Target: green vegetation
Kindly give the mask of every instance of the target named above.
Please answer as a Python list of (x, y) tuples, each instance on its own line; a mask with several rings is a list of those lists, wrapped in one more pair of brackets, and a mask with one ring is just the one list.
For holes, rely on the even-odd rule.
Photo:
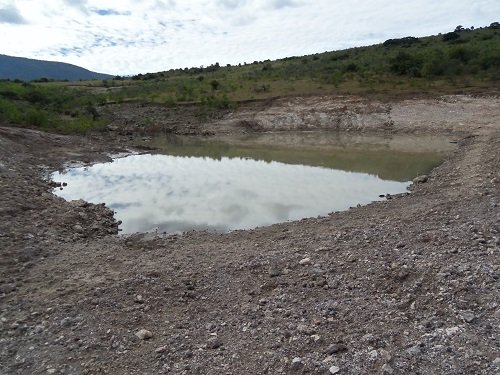
[(155, 103), (170, 106), (192, 104), (200, 105), (207, 111), (230, 108), (242, 101), (263, 99), (291, 95), (336, 94), (365, 94), (383, 96), (423, 93), (438, 94), (497, 87), (500, 80), (500, 24), (496, 22), (487, 27), (476, 29), (465, 29), (461, 26), (446, 34), (421, 38), (409, 37), (388, 40), (378, 45), (283, 59), (275, 61), (266, 61), (222, 67), (217, 63), (207, 67), (176, 69), (163, 72), (142, 74), (131, 77), (116, 77), (112, 79), (76, 82), (53, 82), (41, 80), (31, 83), (0, 81), (0, 121), (63, 131), (83, 131), (101, 127), (106, 121), (99, 117), (98, 107), (106, 104), (133, 101), (145, 103)]
[(0, 120), (6, 122), (22, 126), (30, 126), (63, 132), (80, 132), (101, 127), (105, 124), (105, 120), (100, 118), (97, 106), (104, 103), (104, 99), (101, 95), (97, 95), (86, 90), (79, 90), (58, 85), (50, 86), (32, 83), (1, 81), (0, 86)]

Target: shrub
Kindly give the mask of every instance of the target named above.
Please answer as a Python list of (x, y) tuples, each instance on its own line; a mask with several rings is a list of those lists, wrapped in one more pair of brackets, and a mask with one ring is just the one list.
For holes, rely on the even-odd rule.
[(454, 41), (460, 38), (460, 35), (456, 32), (451, 32), (444, 34), (442, 38), (443, 41)]
[(255, 85), (254, 90), (255, 92), (260, 93), (265, 92), (269, 92), (270, 90), (270, 84), (266, 84), (263, 83)]
[(214, 80), (211, 81), (210, 84), (212, 88), (212, 90), (216, 91), (217, 90), (220, 88), (220, 82), (214, 79)]
[(394, 73), (400, 75), (409, 75), (413, 77), (417, 77), (421, 76), (420, 69), (422, 64), (420, 60), (414, 56), (411, 55), (406, 52), (399, 52), (396, 57), (391, 60), (390, 70)]
[(40, 127), (47, 127), (49, 124), (49, 119), (46, 112), (41, 110), (35, 109), (31, 109), (27, 112), (26, 117), (26, 121), (28, 125), (32, 125)]

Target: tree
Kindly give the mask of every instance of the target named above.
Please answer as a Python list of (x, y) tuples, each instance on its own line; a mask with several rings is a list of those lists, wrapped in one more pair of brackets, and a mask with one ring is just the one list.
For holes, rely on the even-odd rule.
[(456, 32), (451, 32), (444, 34), (442, 38), (444, 42), (445, 41), (452, 41), (456, 40), (460, 38), (460, 35)]

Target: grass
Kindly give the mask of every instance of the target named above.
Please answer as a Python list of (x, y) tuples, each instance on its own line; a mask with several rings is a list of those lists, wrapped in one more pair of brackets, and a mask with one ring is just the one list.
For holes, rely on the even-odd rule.
[(0, 120), (14, 124), (68, 132), (82, 132), (103, 127), (107, 119), (99, 117), (97, 109), (101, 105), (131, 101), (167, 105), (197, 104), (209, 111), (233, 107), (242, 101), (266, 99), (285, 96), (335, 94), (362, 94), (384, 98), (404, 95), (470, 92), (498, 87), (500, 82), (500, 27), (497, 22), (488, 27), (471, 30), (457, 27), (455, 31), (441, 35), (418, 38), (391, 39), (381, 44), (299, 57), (292, 57), (274, 61), (264, 61), (236, 66), (221, 66), (215, 64), (208, 67), (177, 69), (162, 72), (142, 74), (131, 77), (118, 77), (114, 79), (78, 82), (47, 82), (43, 80), (29, 83), (4, 81), (0, 83)]

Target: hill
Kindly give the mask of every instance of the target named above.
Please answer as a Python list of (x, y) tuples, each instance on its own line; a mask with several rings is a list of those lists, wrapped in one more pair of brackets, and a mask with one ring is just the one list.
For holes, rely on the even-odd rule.
[(97, 73), (71, 64), (18, 57), (4, 55), (0, 55), (0, 79), (18, 79), (27, 81), (43, 79), (42, 78), (58, 80), (67, 80), (71, 81), (101, 79), (111, 78), (112, 76), (105, 74)]
[[(465, 29), (460, 26), (448, 33), (418, 38), (410, 36), (398, 39), (390, 39), (381, 44), (272, 61), (268, 60), (241, 64), (237, 66), (213, 64), (207, 67), (196, 67), (141, 74), (131, 77), (116, 77), (80, 82), (45, 82), (41, 80), (34, 82), (0, 82), (0, 122), (50, 129), (67, 132), (87, 130), (105, 126), (112, 111), (112, 104), (127, 103), (139, 103), (143, 106), (190, 107), (194, 117), (201, 120), (209, 116), (216, 116), (218, 111), (235, 108), (246, 103), (290, 96), (331, 95), (367, 95), (381, 99), (401, 98), (407, 96), (486, 92), (490, 90), (497, 92), (500, 85), (500, 23), (496, 22), (486, 27)], [(144, 122), (150, 125), (155, 121), (146, 116)]]

